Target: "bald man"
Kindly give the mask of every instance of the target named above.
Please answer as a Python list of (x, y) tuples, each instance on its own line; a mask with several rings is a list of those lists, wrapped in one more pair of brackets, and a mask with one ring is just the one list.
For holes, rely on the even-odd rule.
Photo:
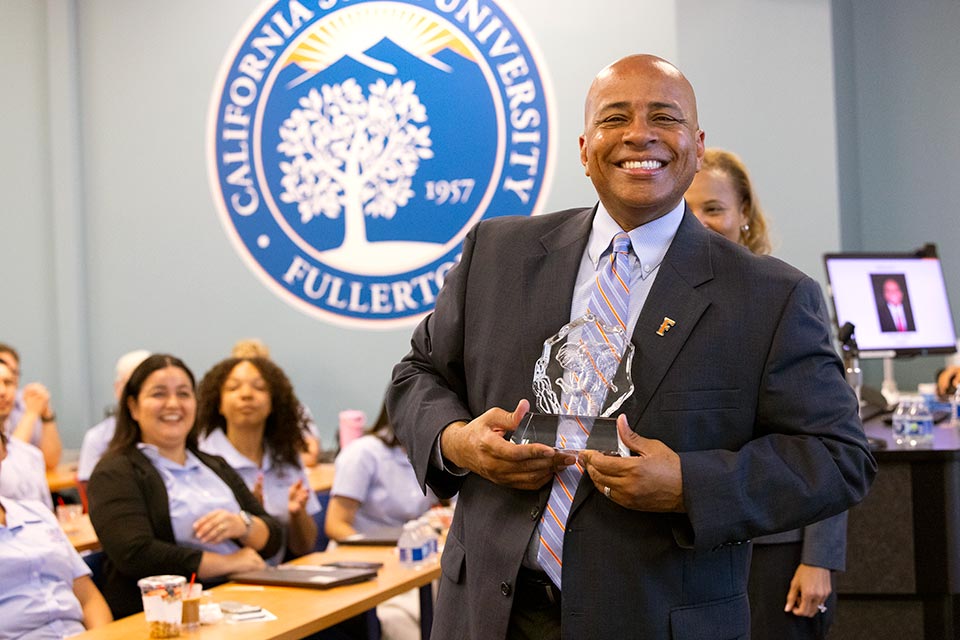
[[(705, 147), (692, 86), (674, 65), (655, 56), (635, 55), (616, 61), (598, 73), (587, 94), (579, 158), (599, 197), (597, 205), (541, 216), (484, 220), (466, 236), (461, 263), (449, 274), (434, 311), (414, 332), (411, 351), (395, 368), (388, 400), (390, 417), (422, 483), (444, 498), (459, 492), (455, 518), (446, 540), (433, 631), (440, 638), (627, 638), (631, 639), (749, 638), (749, 608), (746, 590), (751, 536), (802, 526), (846, 509), (864, 498), (876, 469), (858, 419), (857, 404), (831, 342), (818, 283), (774, 258), (760, 258), (701, 226), (682, 199), (699, 168)], [(615, 236), (629, 235), (629, 307), (622, 322), (635, 348), (631, 374), (636, 389), (618, 409), (618, 430), (631, 456), (615, 457), (588, 450), (575, 457), (543, 444), (514, 444), (505, 438), (528, 410), (534, 366), (546, 340), (586, 312)], [(570, 497), (569, 516), (557, 516), (551, 493), (558, 482)], [(561, 520), (562, 544), (550, 548), (549, 519)], [(571, 463), (583, 470), (575, 486), (561, 479)]]

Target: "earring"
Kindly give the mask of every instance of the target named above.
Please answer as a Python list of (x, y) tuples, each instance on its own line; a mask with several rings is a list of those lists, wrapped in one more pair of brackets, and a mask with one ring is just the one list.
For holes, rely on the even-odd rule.
[(750, 228), (749, 224), (745, 224), (740, 227), (740, 231), (744, 234), (748, 232)]

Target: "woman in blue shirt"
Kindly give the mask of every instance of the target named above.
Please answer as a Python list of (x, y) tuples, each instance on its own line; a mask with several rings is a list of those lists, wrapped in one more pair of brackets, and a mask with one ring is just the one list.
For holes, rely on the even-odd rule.
[[(109, 623), (112, 618), (107, 604), (90, 577), (91, 571), (76, 552), (49, 509), (39, 502), (0, 498), (0, 592), (0, 638), (60, 639)], [(0, 431), (0, 464), (6, 456), (6, 435)]]
[[(314, 551), (318, 530), (313, 515), (319, 513), (320, 505), (310, 486), (299, 455), (306, 447), (303, 436), (303, 415), (289, 379), (277, 365), (268, 359), (257, 357), (227, 358), (216, 365), (202, 378), (199, 389), (198, 424), (202, 433), (200, 448), (205, 452), (221, 456), (242, 476), (247, 485), (262, 502), (266, 511), (287, 527), (287, 549), (292, 556), (300, 556)], [(281, 553), (271, 559), (274, 563), (283, 558)]]

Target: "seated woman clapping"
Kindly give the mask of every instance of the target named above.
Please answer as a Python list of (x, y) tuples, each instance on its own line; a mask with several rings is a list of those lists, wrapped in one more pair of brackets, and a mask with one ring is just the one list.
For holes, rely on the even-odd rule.
[(197, 448), (195, 378), (187, 366), (175, 356), (158, 354), (148, 358), (132, 372), (119, 401), (116, 432), (106, 455), (96, 466), (88, 486), (90, 517), (105, 553), (103, 593), (115, 617), (125, 616), (142, 610), (142, 600), (136, 584), (139, 578), (160, 574), (191, 575), (208, 584), (226, 578), (230, 573), (263, 568), (265, 560), (279, 551), (283, 538), (281, 524), (269, 516), (238, 474), (221, 458), (204, 453)]
[[(200, 382), (198, 422), (202, 434), (199, 446), (203, 451), (223, 457), (243, 478), (250, 489), (260, 498), (267, 512), (287, 527), (287, 548), (292, 556), (300, 556), (313, 551), (319, 529), (313, 516), (320, 512), (320, 505), (310, 485), (299, 455), (306, 447), (303, 436), (303, 420), (299, 402), (287, 377), (277, 365), (268, 359), (257, 357), (227, 358), (213, 366)], [(281, 553), (271, 561), (283, 559)]]

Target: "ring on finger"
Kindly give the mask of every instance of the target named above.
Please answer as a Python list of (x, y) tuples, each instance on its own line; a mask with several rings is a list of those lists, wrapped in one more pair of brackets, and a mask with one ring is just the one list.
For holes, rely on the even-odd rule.
[(603, 490), (603, 494), (609, 499), (611, 496), (611, 488), (608, 486), (604, 486)]
[(821, 614), (825, 613), (827, 610), (826, 604), (821, 603), (817, 605), (817, 608)]

